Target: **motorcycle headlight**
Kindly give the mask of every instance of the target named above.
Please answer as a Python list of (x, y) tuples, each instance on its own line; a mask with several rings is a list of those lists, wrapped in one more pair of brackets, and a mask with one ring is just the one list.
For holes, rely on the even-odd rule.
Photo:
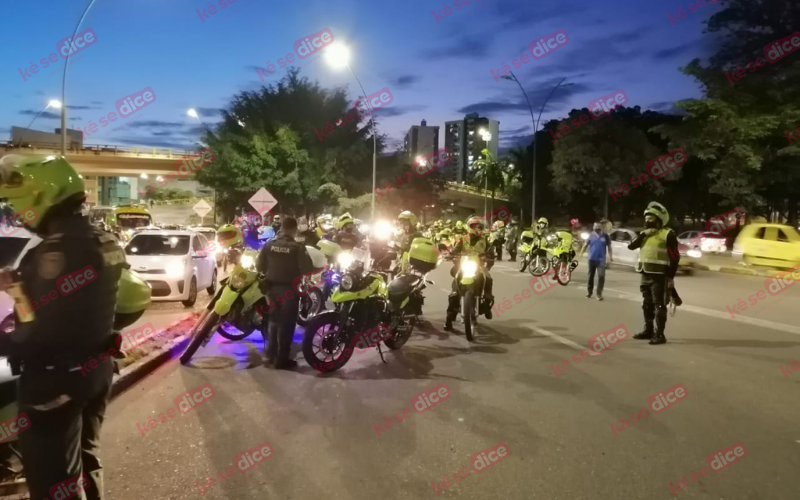
[(340, 265), (342, 269), (348, 269), (352, 263), (354, 259), (352, 253), (348, 252), (343, 252), (338, 255), (337, 260), (338, 264)]
[(185, 272), (185, 264), (182, 260), (178, 262), (172, 262), (168, 264), (165, 268), (166, 274), (171, 277), (182, 277)]
[(341, 288), (346, 291), (352, 289), (352, 288), (354, 284), (354, 280), (352, 276), (348, 274), (342, 277), (341, 282)]
[(463, 262), (461, 266), (462, 276), (465, 278), (474, 278), (477, 272), (478, 266), (477, 262), (473, 260), (468, 260)]
[(393, 235), (393, 227), (391, 223), (387, 221), (378, 221), (372, 231), (372, 234), (376, 240), (383, 241), (387, 241), (391, 239)]
[(230, 284), (231, 288), (235, 290), (243, 288), (247, 284), (249, 276), (248, 272), (243, 270), (239, 270), (241, 271), (235, 273), (231, 276), (229, 284)]
[(554, 237), (553, 236), (549, 236), (545, 239), (548, 241), (553, 241), (554, 239)]
[(581, 235), (581, 239), (584, 240), (588, 240), (589, 236), (589, 233), (587, 232), (582, 232)]
[(254, 267), (255, 263), (255, 259), (250, 255), (242, 255), (240, 261), (241, 266), (247, 269), (252, 268)]

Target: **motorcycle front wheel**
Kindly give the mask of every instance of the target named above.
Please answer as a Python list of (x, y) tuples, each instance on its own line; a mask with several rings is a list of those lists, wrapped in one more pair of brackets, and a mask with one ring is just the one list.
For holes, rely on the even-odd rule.
[(347, 347), (347, 336), (341, 331), (339, 323), (339, 314), (335, 312), (330, 312), (311, 318), (305, 327), (302, 345), (303, 356), (306, 362), (320, 373), (325, 373), (338, 370), (346, 365), (352, 355), (352, 349), (349, 356), (345, 351)]
[(475, 313), (475, 303), (476, 299), (472, 291), (466, 291), (463, 297), (462, 316), (464, 321), (465, 333), (466, 337), (469, 342), (473, 342), (474, 340), (473, 330), (477, 316)]
[(397, 350), (403, 347), (410, 337), (417, 320), (417, 318), (413, 317), (407, 326), (406, 332), (399, 331), (396, 324), (398, 322), (393, 322), (392, 327), (392, 336), (384, 341), (384, 343), (390, 350)]
[(554, 273), (559, 284), (566, 286), (570, 282), (571, 278), (571, 272), (569, 268), (569, 264), (565, 258), (560, 258), (554, 269)]
[(531, 275), (536, 277), (541, 276), (545, 274), (550, 270), (551, 264), (544, 254), (539, 253), (534, 256), (530, 265), (529, 270)]
[(212, 311), (206, 316), (202, 320), (194, 332), (194, 334), (186, 349), (180, 357), (180, 362), (182, 365), (186, 365), (201, 346), (214, 332), (217, 328), (220, 322), (220, 316)]

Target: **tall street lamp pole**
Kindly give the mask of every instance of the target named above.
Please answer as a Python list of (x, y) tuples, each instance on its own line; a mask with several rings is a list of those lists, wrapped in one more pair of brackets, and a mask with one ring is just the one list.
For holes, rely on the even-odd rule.
[(516, 76), (511, 72), (511, 76), (506, 75), (501, 77), (516, 82), (525, 97), (529, 110), (534, 128), (533, 133), (533, 155), (532, 162), (533, 166), (532, 171), (532, 179), (531, 183), (532, 191), (532, 200), (531, 209), (532, 225), (535, 221), (536, 179), (536, 153), (537, 149), (536, 134), (538, 130), (538, 124), (545, 106), (555, 91), (566, 79), (565, 77), (553, 88), (543, 104), (537, 119), (535, 120), (530, 102), (524, 89)]
[(59, 110), (62, 106), (58, 100), (50, 100), (45, 108), (44, 108), (37, 113), (26, 128), (23, 131), (19, 140), (17, 143), (17, 147), (22, 147), (24, 143), (24, 138), (28, 131), (32, 126), (36, 119), (44, 112), (51, 107)]
[[(61, 156), (65, 156), (66, 152), (66, 109), (67, 109), (65, 93), (68, 67), (71, 54), (72, 54), (71, 45), (67, 45), (70, 49), (66, 57), (65, 62), (64, 72), (62, 80), (62, 97), (61, 101), (62, 105), (61, 110)], [(76, 36), (84, 19), (95, 2), (97, 0), (90, 0), (78, 22), (72, 37), (70, 40)]]
[[(489, 158), (487, 158), (484, 170), (485, 185), (484, 200), (484, 214), (488, 213), (487, 206), (487, 202), (486, 193), (488, 190), (488, 182), (489, 170), (490, 166), (488, 162)], [(492, 136), (490, 132), (480, 128), (479, 133), (481, 137), (485, 142), (485, 149), (489, 150), (488, 149), (488, 143), (491, 139)]]
[[(349, 48), (341, 44), (336, 43), (328, 47), (326, 51), (326, 56), (328, 61), (332, 66), (337, 67), (346, 66), (350, 71), (362, 90), (362, 94), (366, 103), (367, 96), (363, 86), (352, 68), (349, 64), (350, 54)], [(374, 117), (370, 116), (370, 120), (373, 138), (372, 179), (371, 212), (371, 224), (375, 224), (376, 182), (377, 137), (375, 125)]]

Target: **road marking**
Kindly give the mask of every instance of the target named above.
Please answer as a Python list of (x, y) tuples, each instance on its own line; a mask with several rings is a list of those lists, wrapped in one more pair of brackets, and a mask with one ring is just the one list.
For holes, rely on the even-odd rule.
[[(793, 326), (772, 321), (741, 316), (735, 317), (731, 317), (729, 313), (709, 309), (697, 306), (689, 305), (685, 303), (677, 308), (680, 311), (685, 311), (707, 316), (717, 319), (723, 319), (733, 321), (752, 326), (776, 330), (797, 335), (800, 335), (800, 327)], [(642, 299), (641, 296), (624, 291), (608, 288), (604, 288), (605, 291), (611, 291), (620, 295), (620, 298), (640, 303)], [(578, 288), (586, 289), (585, 285)]]
[(573, 348), (578, 351), (587, 350), (590, 352), (590, 356), (598, 356), (601, 355), (578, 344), (573, 341), (563, 337), (557, 334), (537, 327), (527, 322), (524, 326), (528, 327), (537, 333), (550, 337), (558, 342)]

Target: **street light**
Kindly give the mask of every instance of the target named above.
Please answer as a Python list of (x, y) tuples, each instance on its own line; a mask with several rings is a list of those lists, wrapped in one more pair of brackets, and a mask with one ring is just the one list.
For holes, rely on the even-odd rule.
[[(340, 43), (334, 43), (326, 48), (325, 54), (326, 60), (331, 67), (336, 68), (341, 68), (346, 67), (350, 70), (360, 87), (366, 102), (367, 96), (363, 86), (355, 73), (349, 63), (350, 57), (350, 51), (348, 47)], [(370, 117), (373, 139), (372, 191), (371, 202), (371, 223), (375, 223), (376, 177), (376, 169), (377, 147), (376, 131), (374, 118)]]
[(191, 117), (195, 118), (202, 122), (199, 118), (199, 117), (195, 109), (191, 108), (187, 110), (187, 115)]
[[(488, 173), (489, 165), (487, 162), (484, 171), (485, 184), (484, 201), (484, 213), (487, 213), (487, 206), (486, 191), (488, 191)], [(482, 128), (478, 131), (482, 138), (485, 142), (485, 149), (489, 150), (488, 149), (488, 143), (491, 139), (492, 135), (485, 129)]]
[(533, 163), (532, 174), (532, 201), (531, 210), (532, 224), (535, 220), (535, 203), (536, 181), (536, 135), (538, 128), (539, 120), (546, 104), (555, 91), (566, 80), (566, 76), (553, 88), (543, 104), (537, 119), (534, 120), (532, 108), (527, 95), (524, 89), (516, 76), (510, 71), (511, 76), (505, 75), (500, 78), (514, 81), (517, 83), (525, 98), (528, 105), (532, 121), (533, 129), (533, 141), (534, 145), (532, 163)]
[(54, 99), (49, 101), (45, 108), (44, 108), (38, 113), (35, 116), (23, 132), (18, 142), (18, 146), (22, 145), (24, 137), (27, 132), (31, 127), (36, 119), (45, 111), (49, 108), (59, 109), (63, 106), (60, 101)]
[[(66, 147), (66, 104), (61, 109), (61, 155), (65, 157)], [(72, 51), (70, 50), (66, 57), (62, 82), (62, 96), (61, 103), (66, 103), (66, 99), (65, 95), (66, 89), (67, 72)], [(95, 2), (97, 0), (90, 0), (85, 9), (77, 24), (74, 32), (70, 40), (76, 36), (84, 19)]]

